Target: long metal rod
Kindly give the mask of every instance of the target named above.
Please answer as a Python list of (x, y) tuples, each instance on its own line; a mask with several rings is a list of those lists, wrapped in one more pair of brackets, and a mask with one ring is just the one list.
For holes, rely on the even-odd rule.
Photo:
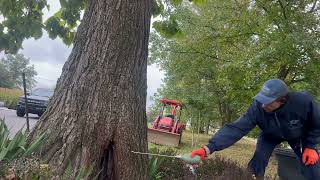
[(132, 153), (146, 155), (156, 156), (165, 157), (175, 158), (179, 158), (179, 156), (172, 156), (160, 154), (147, 153), (139, 152), (131, 151)]
[(23, 81), (24, 96), (25, 100), (25, 110), (26, 118), (27, 130), (25, 131), (30, 132), (29, 123), (28, 108), (28, 100), (26, 90), (26, 85), (25, 74), (24, 72), (22, 73)]

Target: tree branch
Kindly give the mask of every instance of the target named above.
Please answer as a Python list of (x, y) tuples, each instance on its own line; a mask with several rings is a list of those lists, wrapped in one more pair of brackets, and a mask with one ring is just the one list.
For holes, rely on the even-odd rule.
[(289, 66), (285, 64), (286, 65), (281, 65), (281, 66), (278, 71), (278, 78), (284, 80), (286, 78), (290, 71), (290, 66)]
[(287, 19), (287, 18), (284, 5), (282, 4), (281, 0), (278, 0), (279, 3), (282, 10), (282, 15), (283, 13), (284, 19), (288, 20)]
[(292, 78), (291, 80), (287, 82), (288, 87), (289, 86), (295, 83), (304, 81), (305, 79), (306, 78), (296, 79)]
[[(280, 25), (276, 20), (272, 18), (272, 20), (278, 28), (282, 31), (284, 30), (280, 27)], [(267, 9), (267, 8), (263, 6), (262, 8), (266, 13), (270, 15), (270, 13)]]
[(310, 13), (314, 12), (314, 11), (316, 7), (316, 5), (318, 0), (315, 0), (311, 9), (309, 12)]

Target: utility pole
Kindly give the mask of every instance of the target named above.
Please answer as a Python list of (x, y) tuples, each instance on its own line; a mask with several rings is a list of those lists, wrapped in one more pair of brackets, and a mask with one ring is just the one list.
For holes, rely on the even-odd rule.
[(29, 125), (28, 109), (28, 101), (26, 89), (25, 73), (24, 72), (22, 73), (23, 81), (24, 96), (25, 98), (25, 108), (26, 120), (27, 128), (27, 132), (30, 132)]

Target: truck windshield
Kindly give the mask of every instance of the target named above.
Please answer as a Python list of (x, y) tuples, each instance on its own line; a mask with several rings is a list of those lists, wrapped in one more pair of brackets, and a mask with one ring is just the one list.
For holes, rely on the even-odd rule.
[(39, 88), (38, 89), (34, 89), (31, 93), (31, 95), (38, 96), (47, 97), (51, 97), (53, 94), (53, 90), (49, 89)]

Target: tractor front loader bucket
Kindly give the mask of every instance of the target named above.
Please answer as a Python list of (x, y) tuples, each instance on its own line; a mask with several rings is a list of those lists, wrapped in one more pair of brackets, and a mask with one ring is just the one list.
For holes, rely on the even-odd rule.
[(151, 142), (155, 144), (165, 145), (169, 146), (178, 147), (180, 142), (181, 136), (180, 134), (163, 131), (157, 129), (149, 128), (147, 134), (148, 142)]

